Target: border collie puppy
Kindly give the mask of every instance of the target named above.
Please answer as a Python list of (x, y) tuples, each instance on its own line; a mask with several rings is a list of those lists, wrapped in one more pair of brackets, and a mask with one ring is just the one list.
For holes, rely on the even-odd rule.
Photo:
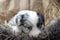
[(38, 36), (41, 32), (41, 28), (43, 24), (44, 26), (45, 18), (44, 20), (44, 15), (40, 13), (38, 13), (34, 11), (26, 10), (22, 10), (24, 11), (20, 11), (12, 18), (10, 18), (12, 19), (8, 21), (7, 24), (12, 30), (12, 32), (15, 36), (25, 33), (23, 34), (27, 34), (31, 37), (38, 37)]

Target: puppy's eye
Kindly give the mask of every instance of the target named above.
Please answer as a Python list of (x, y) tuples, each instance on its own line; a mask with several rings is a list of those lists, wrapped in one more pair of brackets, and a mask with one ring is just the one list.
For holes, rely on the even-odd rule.
[(30, 26), (26, 28), (30, 29), (28, 30), (32, 30), (32, 26)]
[(31, 26), (27, 24), (25, 24), (24, 27), (29, 28), (27, 29), (32, 30), (32, 26)]

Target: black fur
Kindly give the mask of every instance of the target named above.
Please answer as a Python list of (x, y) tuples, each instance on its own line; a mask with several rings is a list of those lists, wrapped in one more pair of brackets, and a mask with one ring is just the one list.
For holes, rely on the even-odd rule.
[(52, 23), (49, 24), (44, 30), (45, 31), (41, 31), (43, 32), (39, 35), (39, 40), (60, 40), (60, 19), (59, 18), (54, 20), (55, 21), (54, 24), (52, 20)]
[(21, 19), (20, 22), (21, 22), (20, 26), (23, 25), (24, 25), (24, 20), (25, 22), (24, 18), (24, 15), (21, 15)]
[(40, 28), (43, 26), (41, 25), (45, 25), (45, 19), (43, 14), (37, 13), (37, 14), (39, 18), (38, 17), (37, 27)]

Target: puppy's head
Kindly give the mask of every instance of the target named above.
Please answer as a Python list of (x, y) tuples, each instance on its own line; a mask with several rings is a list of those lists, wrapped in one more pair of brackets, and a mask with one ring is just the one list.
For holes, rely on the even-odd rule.
[[(44, 25), (44, 22), (45, 20), (44, 20), (44, 15), (43, 14), (41, 14), (34, 11), (24, 10), (24, 11), (21, 11), (16, 14), (10, 21), (11, 24), (14, 24), (15, 23), (17, 25), (17, 27), (20, 30), (21, 27), (21, 32), (29, 35), (30, 37), (34, 36), (33, 37), (37, 37), (41, 33), (41, 27), (42, 27), (42, 25)], [(13, 23), (13, 22), (15, 22)], [(15, 31), (16, 31), (16, 30)], [(18, 34), (18, 33), (17, 34)]]

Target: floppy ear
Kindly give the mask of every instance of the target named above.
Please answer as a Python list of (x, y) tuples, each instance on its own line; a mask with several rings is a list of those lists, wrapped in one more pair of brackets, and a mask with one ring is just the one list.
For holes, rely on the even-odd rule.
[(41, 25), (45, 25), (45, 19), (43, 14), (39, 13), (37, 13), (38, 17), (38, 21), (37, 26), (40, 27)]

